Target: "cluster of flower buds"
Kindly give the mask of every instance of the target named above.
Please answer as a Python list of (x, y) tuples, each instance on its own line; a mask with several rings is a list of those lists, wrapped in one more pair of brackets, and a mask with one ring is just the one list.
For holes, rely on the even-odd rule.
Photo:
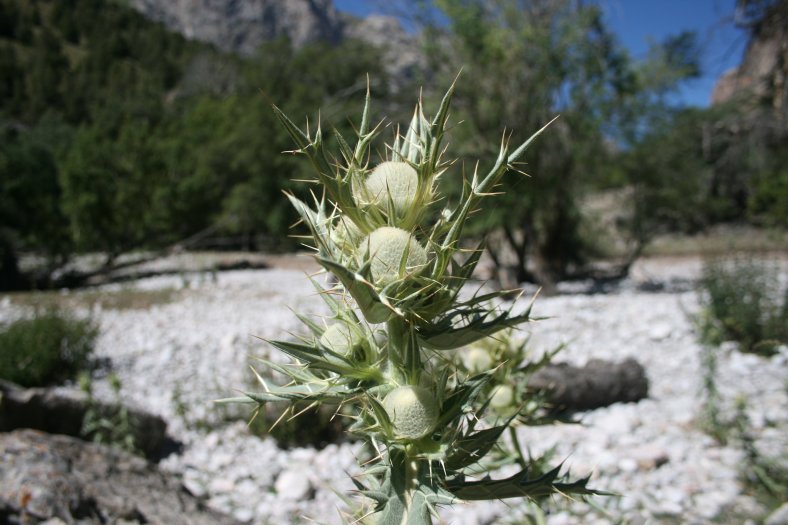
[[(469, 350), (465, 370), (455, 357), (464, 349), (529, 320), (530, 307), (519, 313), (501, 307), (503, 293), (460, 295), (480, 258), (482, 246), (467, 251), (461, 245), (461, 234), (470, 214), (489, 196), (506, 172), (512, 169), (539, 132), (513, 150), (504, 138), (498, 157), (484, 177), (475, 171), (465, 182), (458, 205), (436, 209), (441, 201), (438, 181), (454, 164), (444, 159), (444, 138), (453, 90), (452, 85), (432, 119), (427, 119), (419, 102), (404, 135), (397, 131), (384, 159), (370, 167), (370, 145), (383, 126), (370, 127), (369, 92), (354, 147), (335, 130), (338, 152), (329, 153), (319, 125), (314, 134), (303, 131), (277, 108), (273, 108), (296, 144), (295, 153), (305, 155), (312, 163), (320, 190), (313, 193), (313, 206), (289, 195), (308, 230), (317, 262), (335, 278), (336, 285), (328, 289), (314, 282), (331, 313), (322, 321), (298, 314), (310, 333), (299, 341), (270, 341), (294, 359), (288, 366), (266, 361), (267, 365), (291, 380), (285, 386), (271, 385), (259, 375), (262, 390), (233, 400), (256, 403), (283, 402), (329, 403), (352, 408), (354, 423), (349, 430), (364, 439), (373, 453), (356, 485), (372, 507), (368, 518), (381, 525), (429, 524), (438, 507), (462, 500), (501, 499), (519, 497), (541, 498), (554, 493), (590, 494), (585, 480), (568, 483), (558, 469), (536, 473), (524, 457), (520, 473), (500, 480), (478, 475), (496, 468), (485, 460), (518, 415), (522, 399), (512, 386), (495, 383), (496, 357)], [(490, 420), (483, 416), (489, 410), (498, 415)]]

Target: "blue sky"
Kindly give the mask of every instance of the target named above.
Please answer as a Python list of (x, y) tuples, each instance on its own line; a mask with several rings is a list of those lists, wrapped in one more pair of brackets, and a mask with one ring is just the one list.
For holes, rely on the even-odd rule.
[[(687, 30), (696, 31), (702, 52), (702, 77), (687, 83), (676, 96), (676, 101), (687, 105), (707, 106), (715, 81), (723, 72), (739, 63), (746, 43), (745, 35), (733, 26), (731, 20), (736, 0), (598, 0), (604, 10), (609, 26), (635, 58), (643, 58), (650, 42), (662, 40), (665, 36)], [(333, 0), (337, 8), (361, 16), (380, 11), (385, 3), (375, 0)]]

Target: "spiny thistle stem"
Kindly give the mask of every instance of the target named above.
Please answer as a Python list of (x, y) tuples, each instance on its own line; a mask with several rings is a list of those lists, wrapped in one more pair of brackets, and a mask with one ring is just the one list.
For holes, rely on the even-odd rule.
[[(453, 354), (530, 320), (530, 307), (520, 314), (499, 306), (507, 291), (478, 294), (464, 300), (459, 293), (479, 261), (481, 247), (468, 253), (460, 248), (460, 236), (471, 212), (477, 209), (542, 130), (509, 153), (508, 136), (502, 142), (500, 154), (488, 173), (465, 182), (458, 206), (435, 210), (440, 201), (439, 180), (455, 163), (444, 160), (444, 138), (454, 86), (449, 87), (432, 122), (426, 118), (420, 100), (403, 137), (397, 132), (384, 160), (368, 168), (371, 145), (383, 126), (369, 128), (370, 95), (368, 90), (355, 148), (334, 129), (339, 152), (327, 151), (320, 126), (313, 133), (302, 131), (278, 107), (273, 109), (297, 146), (296, 152), (308, 157), (324, 190), (313, 208), (292, 195), (287, 195), (310, 232), (317, 262), (339, 282), (328, 290), (314, 283), (331, 312), (321, 323), (298, 314), (311, 334), (293, 341), (269, 341), (294, 359), (293, 365), (265, 364), (290, 380), (286, 386), (276, 386), (258, 376), (265, 390), (229, 400), (263, 404), (273, 402), (338, 405), (352, 410), (355, 423), (350, 430), (365, 440), (377, 456), (363, 463), (363, 481), (354, 479), (357, 489), (373, 506), (373, 513), (359, 512), (361, 523), (370, 514), (377, 525), (430, 525), (438, 507), (459, 501), (526, 497), (537, 501), (552, 494), (594, 494), (583, 479), (569, 483), (558, 467), (550, 470), (524, 456), (511, 429), (514, 449), (508, 462), (489, 458), (507, 449), (498, 441), (517, 419), (536, 416), (517, 412), (515, 390), (511, 385), (499, 385), (501, 365), (489, 359), (489, 370), (461, 371)], [(518, 463), (522, 471), (506, 479), (492, 479), (499, 465)], [(501, 410), (487, 419), (487, 411)], [(517, 363), (505, 369), (515, 373)], [(533, 366), (542, 366), (549, 357)]]

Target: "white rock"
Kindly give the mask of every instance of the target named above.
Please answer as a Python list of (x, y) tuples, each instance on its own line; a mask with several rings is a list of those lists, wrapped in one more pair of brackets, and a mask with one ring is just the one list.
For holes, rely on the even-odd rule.
[[(95, 357), (109, 360), (122, 382), (124, 401), (167, 418), (169, 433), (185, 445), (182, 453), (163, 459), (161, 468), (182, 476), (188, 490), (210, 498), (209, 505), (244, 518), (251, 512), (253, 523), (295, 523), (307, 515), (319, 522), (340, 523), (335, 509), (343, 504), (329, 487), (344, 493), (352, 487), (345, 473), (356, 468), (357, 445), (333, 445), (319, 452), (309, 449), (279, 450), (273, 440), (251, 437), (245, 426), (246, 411), (234, 413), (214, 406), (210, 400), (233, 395), (251, 379), (245, 363), (248, 354), (282, 362), (286, 358), (250, 335), (274, 339), (302, 330), (287, 306), (304, 313), (325, 311), (301, 271), (269, 270), (220, 273), (217, 281), (190, 279), (199, 287), (147, 311), (102, 309), (94, 312), (102, 328)], [(653, 294), (631, 291), (620, 294), (539, 298), (533, 314), (552, 318), (526, 327), (531, 333), (530, 347), (538, 353), (568, 342), (558, 359), (580, 365), (595, 357), (617, 361), (633, 356), (643, 364), (650, 379), (650, 399), (634, 404), (613, 406), (586, 414), (587, 426), (573, 425), (518, 429), (524, 445), (536, 455), (555, 447), (556, 457), (581, 476), (596, 467), (590, 486), (625, 495), (617, 504), (611, 497), (597, 500), (612, 514), (608, 521), (641, 524), (647, 519), (658, 523), (665, 514), (689, 523), (707, 523), (712, 512), (725, 507), (745, 508), (748, 500), (737, 484), (742, 455), (736, 448), (722, 447), (697, 428), (698, 415), (702, 413), (701, 352), (688, 316), (699, 309), (695, 292)], [(728, 411), (739, 394), (746, 397), (756, 445), (771, 457), (784, 451), (788, 398), (783, 385), (788, 369), (788, 348), (770, 359), (744, 355), (731, 345), (719, 351), (718, 384)], [(501, 522), (514, 511), (500, 502), (478, 502), (440, 511), (446, 522), (468, 525)], [(572, 525), (587, 525), (600, 518), (582, 504), (566, 505), (552, 513)], [(178, 287), (180, 278), (164, 276), (130, 284), (139, 289), (157, 290)], [(4, 322), (21, 317), (26, 311), (4, 297), (0, 301), (0, 319)], [(94, 378), (97, 395), (113, 395), (106, 378)], [(664, 452), (670, 461), (652, 469)], [(177, 415), (179, 407), (188, 409), (185, 418)], [(514, 308), (525, 307), (528, 297)]]
[(670, 324), (666, 323), (659, 323), (652, 326), (649, 331), (649, 339), (656, 341), (661, 341), (670, 337), (671, 333), (674, 331), (674, 327)]
[(252, 510), (245, 508), (241, 508), (233, 511), (233, 517), (240, 522), (245, 523), (251, 522), (254, 518), (254, 513)]
[(631, 458), (622, 458), (618, 463), (618, 468), (623, 472), (630, 472), (628, 473), (634, 472), (638, 469), (638, 465), (637, 461)]
[(186, 489), (194, 496), (200, 498), (206, 495), (207, 493), (205, 480), (200, 476), (198, 472), (193, 469), (189, 469), (185, 471), (182, 482)]
[(780, 507), (770, 514), (765, 520), (764, 525), (788, 525), (788, 503), (783, 503)]
[(276, 491), (283, 499), (294, 500), (301, 500), (307, 498), (312, 490), (312, 486), (309, 479), (306, 466), (302, 466), (301, 468), (283, 471), (276, 480), (274, 487)]
[(212, 494), (216, 494), (229, 493), (233, 492), (235, 488), (235, 484), (232, 479), (224, 478), (215, 478), (210, 482), (209, 486), (209, 490)]

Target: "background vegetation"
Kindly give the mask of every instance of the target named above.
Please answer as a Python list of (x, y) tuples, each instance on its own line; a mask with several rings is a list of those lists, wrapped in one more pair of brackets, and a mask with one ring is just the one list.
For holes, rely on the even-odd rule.
[(84, 319), (76, 319), (54, 310), (46, 312), (41, 312), (29, 319), (22, 319), (0, 328), (0, 378), (27, 387), (45, 386), (76, 378), (79, 372), (87, 369), (99, 328), (91, 321)]
[[(109, 265), (126, 251), (163, 248), (192, 238), (222, 237), (238, 248), (292, 247), (285, 235), (295, 216), (280, 195), (305, 168), (280, 152), (290, 147), (268, 106), (273, 101), (291, 115), (304, 115), (306, 108), (323, 107), (322, 122), (346, 128), (350, 123), (332, 120), (358, 101), (368, 73), (389, 114), (408, 114), (395, 93), (389, 93), (380, 50), (360, 42), (318, 43), (295, 49), (284, 39), (264, 44), (252, 58), (231, 56), (168, 31), (120, 3), (106, 0), (0, 0), (0, 290), (48, 285), (65, 262), (82, 252), (103, 252)], [(512, 181), (493, 213), (476, 222), (479, 230), (493, 228), (500, 232), (493, 251), (504, 277), (548, 284), (567, 277), (595, 275), (587, 263), (607, 253), (583, 204), (589, 195), (611, 190), (622, 191), (624, 211), (618, 222), (624, 239), (620, 275), (654, 235), (666, 231), (696, 232), (723, 221), (785, 228), (788, 224), (788, 184), (785, 106), (776, 107), (783, 87), (706, 110), (671, 106), (667, 94), (700, 73), (696, 37), (685, 32), (654, 45), (646, 60), (635, 61), (614, 38), (596, 5), (572, 0), (439, 0), (413, 3), (423, 30), (429, 75), (415, 77), (401, 93), (409, 95), (423, 82), (427, 99), (445, 87), (461, 68), (471, 81), (461, 82), (453, 141), (467, 157), (466, 169), (498, 147), (497, 143), (475, 140), (513, 130), (524, 137), (558, 114), (562, 116), (522, 168), (534, 177)], [(785, 18), (786, 1), (743, 1), (753, 39)], [(19, 270), (19, 253), (42, 255), (36, 274)], [(458, 194), (461, 180), (451, 179)]]
[(702, 299), (704, 310), (699, 322), (703, 343), (714, 346), (726, 341), (736, 341), (743, 351), (769, 356), (775, 353), (779, 345), (788, 343), (788, 289), (780, 285), (778, 266), (740, 255), (736, 257), (710, 260), (705, 263), (701, 283)]

